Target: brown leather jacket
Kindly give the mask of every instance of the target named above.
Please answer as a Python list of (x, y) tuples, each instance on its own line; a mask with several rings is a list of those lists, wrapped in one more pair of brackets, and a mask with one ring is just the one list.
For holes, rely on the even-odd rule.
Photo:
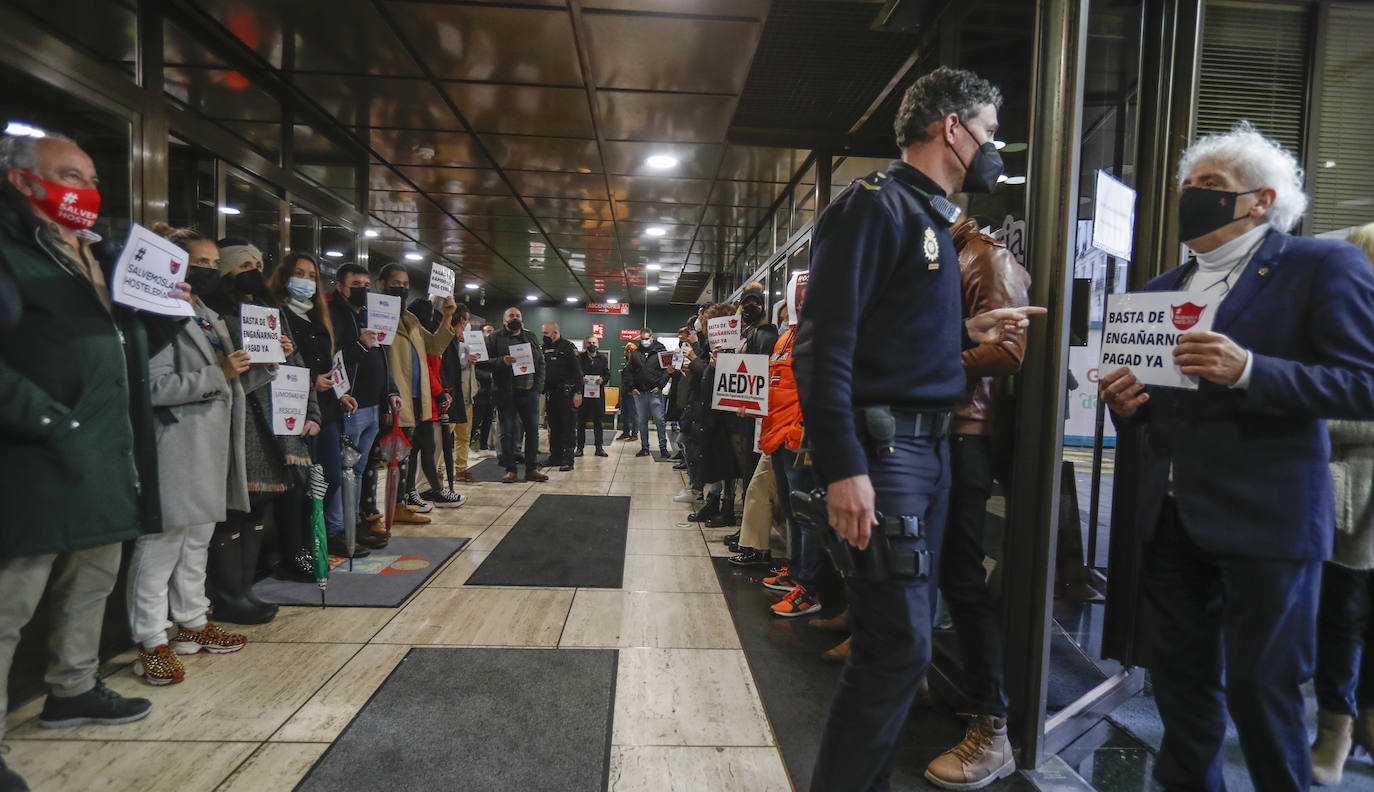
[[(958, 253), (962, 279), (962, 301), (965, 315), (970, 317), (995, 308), (1023, 306), (1028, 304), (1029, 273), (1017, 262), (1013, 254), (994, 238), (981, 232), (975, 219), (967, 216), (950, 230)], [(963, 364), (967, 379), (966, 395), (956, 411), (954, 432), (960, 434), (993, 434), (996, 404), (1000, 389), (1000, 378), (1016, 373), (1020, 369), (1025, 352), (1026, 340), (1024, 334), (1018, 340), (979, 345), (963, 352)]]

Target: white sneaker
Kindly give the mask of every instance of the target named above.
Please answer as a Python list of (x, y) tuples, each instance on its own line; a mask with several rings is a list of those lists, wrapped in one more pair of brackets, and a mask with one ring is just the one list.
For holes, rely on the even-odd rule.
[(678, 495), (673, 498), (673, 501), (679, 503), (694, 503), (700, 500), (699, 495), (689, 488), (683, 488)]

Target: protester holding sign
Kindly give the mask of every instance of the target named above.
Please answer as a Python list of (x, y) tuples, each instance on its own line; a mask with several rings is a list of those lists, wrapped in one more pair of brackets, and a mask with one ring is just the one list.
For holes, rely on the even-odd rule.
[[(49, 696), (39, 718), (42, 725), (60, 726), (70, 720), (101, 724), (130, 722), (146, 715), (152, 705), (145, 699), (124, 699), (97, 680), (104, 603), (117, 579), (123, 542), (161, 529), (154, 419), (148, 388), (148, 358), (168, 343), (179, 329), (165, 318), (134, 312), (112, 302), (107, 261), (98, 260), (92, 227), (100, 205), (97, 174), (91, 158), (69, 139), (50, 133), (44, 138), (0, 136), (0, 269), (13, 290), (10, 320), (0, 339), (0, 459), (6, 460), (7, 512), (0, 529), (0, 632), (9, 637), (0, 643), (0, 711), (6, 708), (6, 687), (19, 631), (30, 621), (46, 591), (50, 591), (52, 660), (48, 667)], [(190, 299), (179, 283), (177, 294)]]
[(583, 399), (580, 409), (576, 433), (576, 447), (575, 456), (579, 457), (583, 456), (586, 441), (583, 423), (591, 420), (595, 450), (596, 457), (608, 457), (603, 447), (602, 422), (605, 411), (604, 387), (610, 382), (608, 356), (601, 353), (598, 346), (598, 339), (590, 335), (585, 341), (579, 362), (584, 384)]
[[(703, 486), (709, 486), (703, 507), (688, 515), (690, 520), (704, 522), (710, 527), (723, 527), (735, 524), (734, 508), (737, 480), (743, 476), (738, 456), (733, 449), (732, 426), (735, 416), (711, 409), (716, 372), (715, 361), (717, 354), (713, 352), (707, 357), (699, 357), (693, 368), (698, 382), (695, 390), (693, 430), (694, 442), (699, 459), (699, 476)], [(709, 328), (711, 320), (737, 316), (737, 307), (729, 303), (721, 303), (710, 306), (701, 316)]]
[(1179, 235), (1197, 259), (1149, 282), (1145, 292), (1204, 292), (1219, 301), (1210, 332), (1183, 331), (1171, 354), (1181, 373), (1202, 379), (1197, 391), (1141, 386), (1132, 367), (1117, 367), (1101, 379), (1100, 391), (1121, 433), (1143, 427), (1145, 440), (1118, 445), (1139, 455), (1136, 519), (1144, 539), (1143, 596), (1154, 649), (1151, 676), (1165, 732), (1154, 776), (1166, 788), (1214, 787), (1229, 712), (1241, 737), (1251, 778), (1258, 789), (1306, 790), (1313, 781), (1301, 688), (1311, 677), (1317, 641), (1314, 628), (1323, 560), (1331, 556), (1335, 521), (1325, 418), (1374, 419), (1374, 273), (1360, 249), (1343, 242), (1288, 236), (1308, 205), (1297, 158), (1244, 121), (1229, 132), (1200, 138), (1183, 153), (1179, 169)]
[(532, 349), (536, 342), (535, 335), (524, 328), (522, 312), (512, 306), (504, 312), (502, 327), (487, 337), (487, 359), (477, 365), (492, 374), (492, 392), (500, 423), (500, 455), (506, 470), (502, 483), (514, 483), (517, 479), (516, 454), (518, 435), (522, 430), (526, 481), (543, 482), (549, 478), (538, 470), (539, 395), (544, 389), (545, 367), (543, 355), (533, 356), (533, 372), (517, 375), (513, 368), (517, 361), (511, 353), (511, 346), (529, 345)]

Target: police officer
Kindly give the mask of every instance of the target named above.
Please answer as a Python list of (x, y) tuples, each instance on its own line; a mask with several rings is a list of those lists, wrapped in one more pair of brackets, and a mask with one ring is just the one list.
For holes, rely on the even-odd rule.
[(587, 398), (584, 392), (576, 430), (576, 457), (583, 456), (586, 440), (582, 427), (583, 422), (590, 420), (593, 428), (595, 445), (595, 456), (602, 457), (608, 456), (603, 447), (602, 420), (605, 412), (604, 389), (610, 378), (608, 356), (600, 354), (597, 337), (589, 336), (584, 343), (583, 354), (578, 357), (584, 381), (587, 376), (596, 378), (599, 390), (603, 395), (596, 398)]
[[(1003, 168), (993, 142), (1001, 93), (975, 74), (943, 67), (919, 79), (905, 93), (895, 125), (903, 159), (850, 185), (819, 217), (812, 238), (810, 281), (792, 361), (818, 481), (828, 489), (829, 550), (844, 573), (852, 620), (851, 655), (844, 670), (826, 723), (811, 790), (858, 792), (888, 789), (896, 742), (930, 660), (933, 581), (947, 509), (950, 478), (948, 440), (952, 411), (965, 389), (961, 349), (1017, 336), (1040, 309), (999, 309), (962, 321), (959, 262), (948, 230), (961, 211), (946, 197), (953, 192), (990, 192)], [(970, 727), (1005, 733), (1005, 718)], [(1013, 771), (1014, 764), (982, 779), (988, 783)]]
[(550, 465), (559, 464), (559, 469), (565, 472), (573, 470), (574, 432), (577, 411), (582, 405), (582, 374), (576, 347), (561, 335), (559, 325), (551, 321), (542, 324), (543, 350), (546, 366), (546, 410), (550, 441)]

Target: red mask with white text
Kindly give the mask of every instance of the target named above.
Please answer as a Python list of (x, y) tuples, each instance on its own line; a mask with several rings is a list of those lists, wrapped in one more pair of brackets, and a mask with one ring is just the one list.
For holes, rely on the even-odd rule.
[(56, 223), (77, 230), (89, 229), (96, 223), (101, 202), (101, 197), (97, 189), (73, 189), (49, 182), (26, 170), (25, 173), (45, 189), (46, 197), (41, 200), (33, 195), (28, 196), (28, 200)]

